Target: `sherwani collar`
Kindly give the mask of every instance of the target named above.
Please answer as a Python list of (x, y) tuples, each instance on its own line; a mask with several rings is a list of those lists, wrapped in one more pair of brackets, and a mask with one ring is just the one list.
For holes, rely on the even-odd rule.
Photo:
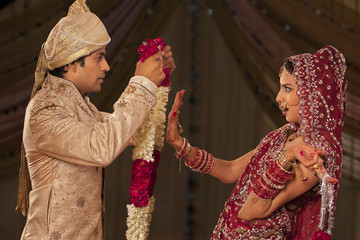
[(82, 97), (82, 96), (77, 88), (74, 83), (69, 80), (68, 80), (48, 74), (42, 87), (44, 89), (46, 89), (54, 92), (60, 95), (70, 99), (80, 106), (82, 110), (89, 114), (92, 118), (97, 119), (96, 115), (93, 110), (92, 112), (92, 107), (88, 96)]

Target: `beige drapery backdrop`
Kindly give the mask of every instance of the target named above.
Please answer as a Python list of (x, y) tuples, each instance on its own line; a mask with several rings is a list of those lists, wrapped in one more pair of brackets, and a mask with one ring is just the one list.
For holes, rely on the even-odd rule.
[[(269, 98), (273, 98), (274, 92), (277, 87), (276, 72), (270, 67), (263, 64), (259, 50), (237, 34), (238, 29), (231, 26), (227, 10), (238, 7), (234, 3), (224, 7), (220, 1), (160, 1), (156, 4), (152, 1), (109, 1), (106, 6), (98, 2), (89, 0), (89, 5), (97, 3), (92, 10), (106, 19), (117, 6), (126, 3), (129, 9), (123, 8), (118, 14), (126, 19), (128, 24), (120, 24), (121, 31), (115, 31), (119, 25), (109, 20), (107, 25), (110, 35), (120, 35), (108, 46), (109, 60), (113, 69), (104, 85), (103, 92), (92, 97), (99, 109), (110, 111), (112, 104), (121, 92), (132, 73), (138, 56), (135, 52), (142, 39), (160, 36), (173, 47), (177, 69), (171, 77), (173, 84), (170, 100), (170, 106), (176, 90), (186, 89), (185, 103), (180, 118), (185, 130), (183, 135), (188, 137), (193, 145), (204, 148), (218, 157), (231, 160), (254, 148), (262, 137), (281, 123), (282, 119), (272, 107)], [(225, 202), (234, 185), (226, 185), (203, 174), (193, 174), (183, 165), (181, 174), (178, 173), (178, 163), (174, 158), (172, 150), (165, 146), (159, 167), (157, 184), (155, 188), (155, 208), (151, 230), (150, 239), (208, 239)], [(131, 157), (130, 147), (111, 165), (107, 168), (106, 187), (106, 239), (125, 239), (126, 204), (129, 198), (128, 190), (130, 177)], [(1, 197), (2, 216), (0, 220), (0, 230), (5, 239), (19, 239), (24, 222), (24, 218), (14, 212), (17, 184), (17, 154), (14, 150), (12, 157), (13, 161), (5, 161), (13, 166), (6, 165), (0, 179), (1, 195), (6, 197)], [(339, 197), (335, 232), (337, 239), (355, 239), (360, 236), (356, 229), (359, 221), (359, 208), (355, 207), (360, 197), (356, 178), (343, 178)], [(6, 95), (10, 101), (19, 90), (23, 88), (22, 97), (25, 106), (27, 88), (31, 88), (33, 67), (30, 64), (20, 71), (13, 71), (2, 76), (0, 83), (4, 90), (2, 96)], [(293, 51), (314, 50), (317, 45), (313, 46), (304, 40), (295, 41), (294, 36), (285, 35), (289, 45), (282, 47)], [(22, 54), (28, 47), (21, 45), (21, 39), (17, 37), (14, 48), (20, 48), (14, 61), (8, 63), (2, 62), (0, 68), (6, 72), (7, 67), (25, 58)], [(27, 43), (32, 44), (33, 52), (26, 52), (27, 59), (38, 54), (37, 45), (40, 41), (29, 36)], [(16, 149), (19, 140), (13, 140), (0, 144), (3, 153), (12, 147)], [(48, 29), (40, 28), (36, 30), (47, 34), (58, 18), (54, 18), (52, 23), (47, 24)], [(249, 52), (254, 53), (254, 62), (246, 62)], [(11, 115), (11, 119), (21, 119), (21, 111), (16, 111), (16, 115)], [(189, 235), (189, 220), (193, 221), (193, 233)], [(14, 51), (1, 51), (2, 56), (6, 56)], [(29, 81), (16, 82), (28, 75)], [(57, 8), (62, 9), (62, 2), (57, 0)], [(262, 74), (264, 79), (251, 79)], [(259, 8), (255, 5), (253, 11), (259, 13)], [(196, 78), (191, 77), (191, 73), (196, 73)], [(1, 105), (6, 105), (7, 101), (1, 101)], [(242, 45), (235, 48), (237, 41)], [(254, 71), (254, 65), (261, 68)], [(18, 133), (12, 139), (20, 138)], [(193, 212), (189, 212), (189, 207), (193, 207)], [(188, 184), (191, 178), (194, 184)], [(231, 41), (230, 36), (237, 36)], [(29, 34), (37, 36), (37, 32)]]

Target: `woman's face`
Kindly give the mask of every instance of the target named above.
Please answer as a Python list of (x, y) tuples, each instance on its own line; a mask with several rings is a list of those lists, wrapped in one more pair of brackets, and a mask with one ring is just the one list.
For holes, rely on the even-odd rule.
[(295, 79), (286, 71), (282, 70), (280, 77), (280, 89), (276, 98), (276, 100), (278, 103), (283, 115), (285, 116), (287, 121), (291, 123), (294, 123), (299, 122), (298, 110), (299, 106), (299, 101), (296, 92), (298, 90), (298, 86)]

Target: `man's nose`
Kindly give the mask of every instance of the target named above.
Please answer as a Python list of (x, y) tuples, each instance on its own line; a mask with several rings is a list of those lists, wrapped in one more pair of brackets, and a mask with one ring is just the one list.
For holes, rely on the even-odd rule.
[(104, 62), (103, 70), (107, 72), (110, 70), (110, 66), (109, 66), (107, 61), (105, 59)]

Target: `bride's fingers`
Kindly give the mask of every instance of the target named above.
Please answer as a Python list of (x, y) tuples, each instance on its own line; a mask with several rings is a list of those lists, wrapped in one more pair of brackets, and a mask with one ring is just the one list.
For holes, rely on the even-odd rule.
[(305, 146), (294, 146), (293, 149), (296, 159), (298, 159), (305, 167), (309, 167), (317, 163), (318, 154), (310, 154), (309, 149)]
[(328, 174), (328, 178), (327, 176), (326, 180), (329, 184), (330, 183), (335, 184), (339, 182), (338, 179), (334, 178), (335, 177), (330, 177), (329, 174), (325, 168), (323, 164), (323, 161), (320, 157), (319, 160), (317, 164), (318, 164), (318, 168), (315, 169), (316, 172), (319, 178), (321, 179), (327, 174)]
[(169, 140), (171, 141), (175, 139), (178, 134), (178, 130), (176, 116), (176, 112), (175, 112), (171, 114), (168, 120), (167, 130), (166, 134), (167, 136), (167, 140)]
[(184, 97), (185, 90), (184, 90), (177, 92), (174, 103), (172, 107), (172, 111), (171, 109), (172, 112), (177, 111), (179, 110), (183, 103), (182, 101), (183, 95)]
[(339, 182), (336, 178), (331, 177), (327, 177), (326, 181), (329, 183), (335, 184)]

